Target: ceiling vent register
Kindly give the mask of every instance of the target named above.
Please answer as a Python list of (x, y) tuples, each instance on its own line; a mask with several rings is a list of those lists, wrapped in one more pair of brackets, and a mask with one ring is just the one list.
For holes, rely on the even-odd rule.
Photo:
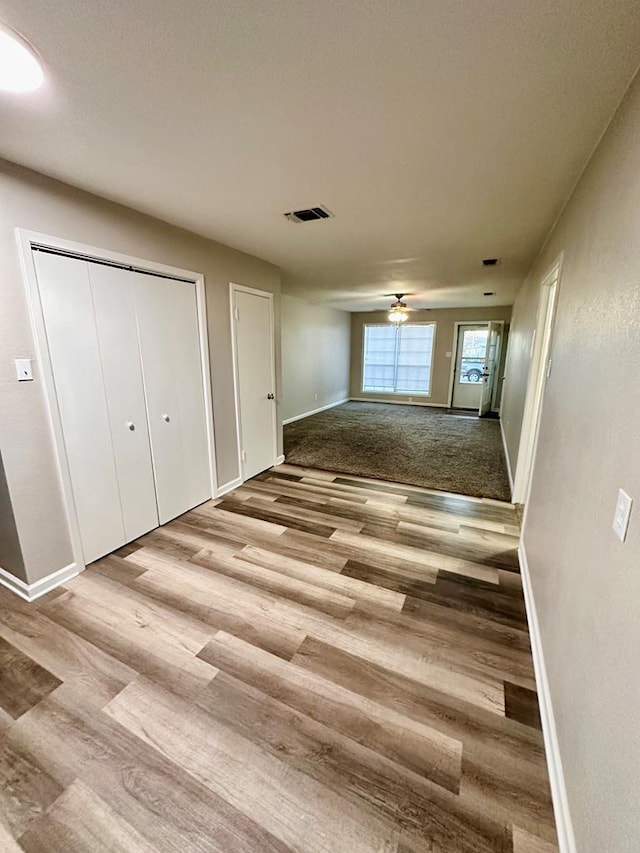
[(303, 223), (332, 218), (333, 214), (324, 205), (315, 207), (291, 211), (284, 214), (284, 215), (290, 222), (299, 223)]

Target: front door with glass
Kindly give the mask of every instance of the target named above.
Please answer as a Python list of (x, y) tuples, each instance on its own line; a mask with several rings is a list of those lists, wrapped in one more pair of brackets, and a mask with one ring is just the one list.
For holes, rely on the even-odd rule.
[(471, 409), (479, 410), (482, 396), (483, 380), (489, 335), (489, 324), (475, 324), (459, 325), (458, 330), (452, 401), (452, 408)]

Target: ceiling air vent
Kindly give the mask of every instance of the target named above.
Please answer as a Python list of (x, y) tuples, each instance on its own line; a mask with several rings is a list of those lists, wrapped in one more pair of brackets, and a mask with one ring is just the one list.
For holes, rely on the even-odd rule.
[(310, 222), (316, 220), (328, 219), (333, 217), (333, 214), (325, 206), (321, 205), (321, 206), (287, 212), (283, 215), (290, 221), (296, 223)]

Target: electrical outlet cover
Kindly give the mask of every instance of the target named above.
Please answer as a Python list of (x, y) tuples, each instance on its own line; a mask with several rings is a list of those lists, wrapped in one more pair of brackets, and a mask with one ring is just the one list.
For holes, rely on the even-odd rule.
[(633, 500), (624, 490), (619, 489), (617, 502), (614, 515), (613, 528), (614, 532), (621, 542), (625, 542)]

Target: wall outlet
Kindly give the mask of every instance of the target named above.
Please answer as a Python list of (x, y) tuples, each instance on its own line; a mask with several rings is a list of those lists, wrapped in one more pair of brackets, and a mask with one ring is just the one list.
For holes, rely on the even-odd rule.
[(633, 502), (631, 497), (623, 490), (619, 489), (617, 501), (614, 515), (613, 528), (614, 532), (621, 542), (625, 541), (628, 528), (631, 510)]
[(317, 401), (318, 401), (318, 395), (316, 392), (314, 395), (314, 400)]

